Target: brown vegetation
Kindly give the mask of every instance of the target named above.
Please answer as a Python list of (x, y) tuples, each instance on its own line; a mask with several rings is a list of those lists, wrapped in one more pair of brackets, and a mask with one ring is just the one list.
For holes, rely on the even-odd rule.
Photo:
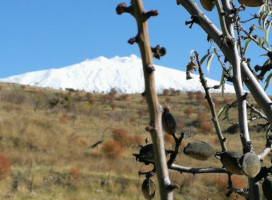
[[(130, 95), (121, 95), (113, 92), (110, 99), (114, 100), (116, 106), (113, 111), (109, 100), (103, 101), (106, 94), (100, 94), (80, 92), (61, 91), (2, 83), (0, 93), (0, 148), (4, 151), (0, 155), (0, 174), (3, 168), (3, 177), (0, 183), (0, 199), (6, 199), (11, 197), (15, 200), (32, 198), (31, 199), (81, 200), (90, 199), (136, 199), (140, 189), (138, 173), (139, 170), (147, 171), (151, 166), (143, 166), (135, 161), (132, 154), (139, 152), (139, 145), (144, 145), (144, 140), (150, 134), (144, 131), (149, 122), (147, 115), (145, 100), (140, 94)], [(186, 131), (186, 136), (180, 148), (181, 153), (187, 143), (194, 141), (208, 141), (217, 151), (221, 148), (213, 131), (204, 131), (203, 125), (210, 122), (211, 117), (209, 112), (194, 99), (190, 100), (187, 94), (175, 94), (169, 103), (173, 115), (177, 121), (178, 126), (177, 135), (182, 131)], [(220, 186), (218, 175), (202, 175), (180, 174), (176, 172), (170, 171), (173, 182), (181, 187), (175, 193), (175, 199), (180, 200), (184, 195), (188, 199), (208, 198), (213, 194), (214, 199), (225, 199), (225, 184)], [(201, 167), (213, 166), (222, 167), (221, 163), (214, 158), (204, 162), (196, 161), (180, 153), (176, 159), (178, 165)], [(225, 134), (228, 148), (234, 150), (241, 151), (241, 147), (238, 134)], [(260, 147), (264, 146), (264, 131), (252, 134), (252, 139), (255, 146)], [(213, 95), (220, 103), (218, 109), (226, 102), (230, 102), (233, 96), (228, 94), (222, 95)], [(244, 180), (240, 177), (233, 176), (233, 184), (238, 187), (243, 186)], [(173, 149), (173, 140), (165, 135), (166, 149)], [(231, 125), (221, 119), (222, 130), (227, 130)], [(230, 110), (233, 122), (237, 117), (236, 109)], [(9, 101), (11, 97), (15, 96), (20, 93), (20, 100)], [(165, 96), (160, 96), (160, 101), (165, 103)], [(111, 168), (111, 174), (108, 180), (109, 165)], [(260, 153), (261, 149), (255, 148), (256, 153)], [(250, 102), (254, 103), (253, 98), (249, 95)], [(233, 194), (230, 199), (238, 199)], [(215, 193), (217, 187), (223, 188)], [(268, 158), (263, 162), (271, 162)], [(220, 174), (220, 179), (225, 176)], [(141, 183), (144, 177), (140, 177)]]

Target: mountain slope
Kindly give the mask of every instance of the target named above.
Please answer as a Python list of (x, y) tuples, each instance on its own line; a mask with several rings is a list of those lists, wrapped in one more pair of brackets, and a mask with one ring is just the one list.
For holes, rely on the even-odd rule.
[[(141, 59), (134, 55), (129, 56), (131, 57), (116, 57), (109, 59), (103, 57), (99, 57), (91, 60), (87, 60), (80, 63), (58, 69), (54, 69), (32, 72), (0, 79), (1, 82), (9, 82), (27, 85), (59, 89), (72, 88), (76, 90), (83, 90), (91, 92), (109, 92), (112, 88), (116, 89), (118, 93), (142, 93), (144, 90), (144, 82)], [(204, 91), (197, 75), (192, 75), (194, 79), (186, 80), (186, 74), (185, 72), (155, 65), (155, 72), (157, 92), (161, 93), (165, 89), (173, 88), (182, 92), (193, 91)], [(234, 89), (231, 85), (226, 85), (225, 90), (226, 93), (234, 93)], [(208, 78), (208, 86), (219, 85), (219, 82)], [(211, 90), (211, 92), (221, 92), (221, 90)]]

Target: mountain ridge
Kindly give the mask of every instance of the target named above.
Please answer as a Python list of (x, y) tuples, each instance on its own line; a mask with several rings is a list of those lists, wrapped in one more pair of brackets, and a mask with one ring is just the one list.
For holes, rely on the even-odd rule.
[[(122, 57), (116, 56), (110, 59), (102, 56), (92, 59), (88, 59), (76, 64), (56, 69), (41, 70), (8, 77), (0, 79), (1, 82), (18, 83), (18, 84), (59, 89), (63, 90), (68, 88), (76, 90), (83, 90), (89, 92), (107, 93), (114, 88), (119, 93), (125, 93), (129, 94), (136, 93), (142, 93), (144, 90), (144, 82), (141, 59), (132, 54), (130, 57)], [(155, 65), (155, 81), (157, 92), (162, 93), (164, 89), (168, 89), (172, 88), (176, 90), (180, 90), (181, 92), (196, 91), (204, 91), (199, 79), (199, 75), (192, 75), (193, 79), (186, 80), (186, 72), (165, 67), (163, 66)], [(233, 86), (225, 84), (225, 93), (235, 93)], [(218, 85), (220, 82), (207, 78), (207, 82), (209, 86)], [(211, 92), (221, 92), (221, 89), (211, 89)]]

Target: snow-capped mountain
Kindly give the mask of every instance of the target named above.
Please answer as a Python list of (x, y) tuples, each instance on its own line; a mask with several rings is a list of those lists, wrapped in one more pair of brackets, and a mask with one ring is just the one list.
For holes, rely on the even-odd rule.
[[(118, 93), (142, 93), (144, 90), (144, 82), (141, 59), (134, 55), (129, 56), (131, 57), (119, 57), (117, 56), (110, 59), (104, 57), (100, 57), (93, 59), (84, 61), (80, 63), (58, 69), (52, 69), (32, 72), (0, 79), (1, 82), (8, 82), (34, 86), (54, 88), (55, 89), (62, 89), (71, 88), (77, 90), (82, 90), (90, 92), (109, 92), (112, 88), (116, 89)], [(173, 88), (182, 92), (193, 91), (204, 91), (197, 75), (192, 75), (193, 79), (186, 80), (186, 73), (182, 71), (172, 69), (161, 66), (155, 65), (155, 77), (157, 92), (161, 93), (165, 89)], [(234, 93), (234, 88), (229, 85), (225, 85), (225, 93)], [(219, 82), (211, 79), (207, 79), (209, 86), (219, 85)], [(211, 90), (211, 92), (221, 92), (220, 88), (219, 90)]]

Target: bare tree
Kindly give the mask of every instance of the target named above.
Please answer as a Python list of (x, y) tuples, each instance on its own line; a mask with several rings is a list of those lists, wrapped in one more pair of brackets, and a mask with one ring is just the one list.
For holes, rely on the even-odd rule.
[[(265, 90), (270, 82), (271, 74), (267, 76), (267, 72), (272, 68), (272, 52), (268, 43), (269, 32), (272, 21), (270, 4), (270, 0), (239, 0), (239, 3), (245, 4), (238, 7), (232, 1), (226, 0), (200, 0), (201, 6), (207, 11), (217, 10), (220, 23), (219, 27), (215, 26), (213, 22), (209, 19), (195, 1), (191, 0), (177, 0), (177, 5), (183, 6), (191, 16), (191, 20), (186, 22), (190, 29), (194, 24), (198, 25), (207, 33), (209, 40), (213, 40), (216, 45), (213, 50), (209, 49), (207, 54), (200, 59), (196, 51), (191, 51), (190, 61), (187, 67), (187, 78), (191, 78), (190, 73), (194, 70), (198, 69), (201, 82), (205, 91), (207, 100), (209, 104), (214, 125), (221, 145), (222, 151), (216, 153), (209, 144), (202, 142), (189, 143), (184, 149), (184, 153), (195, 159), (204, 160), (213, 155), (215, 155), (223, 164), (223, 168), (195, 168), (180, 166), (174, 164), (184, 133), (182, 133), (178, 136), (175, 122), (173, 117), (167, 108), (161, 109), (156, 92), (153, 61), (153, 57), (159, 58), (165, 54), (166, 50), (158, 45), (154, 48), (150, 47), (147, 22), (150, 17), (158, 15), (158, 11), (154, 10), (147, 12), (145, 11), (141, 0), (132, 0), (129, 6), (124, 3), (119, 4), (116, 9), (118, 15), (125, 12), (129, 13), (136, 19), (138, 30), (137, 35), (128, 41), (130, 44), (137, 43), (141, 53), (145, 85), (145, 90), (143, 94), (146, 98), (148, 105), (150, 117), (150, 122), (146, 129), (150, 132), (152, 139), (152, 145), (147, 145), (140, 150), (139, 154), (133, 154), (139, 161), (148, 164), (154, 164), (154, 169), (146, 174), (145, 188), (144, 186), (145, 197), (150, 199), (154, 197), (155, 192), (149, 190), (154, 183), (150, 180), (155, 171), (158, 175), (158, 180), (161, 199), (173, 199), (173, 190), (177, 187), (171, 183), (168, 172), (169, 169), (193, 174), (202, 173), (225, 173), (229, 174), (228, 195), (234, 192), (239, 194), (250, 200), (256, 200), (260, 199), (259, 182), (264, 179), (264, 195), (269, 189), (271, 192), (271, 178), (267, 177), (271, 175), (272, 167), (261, 167), (261, 162), (264, 158), (271, 151), (272, 145), (272, 138), (269, 134), (272, 121), (272, 106), (271, 101), (265, 91), (259, 83), (259, 80), (266, 78)], [(236, 104), (238, 108), (238, 122), (240, 130), (240, 138), (243, 148), (241, 153), (228, 150), (225, 145), (226, 140), (222, 133), (217, 117), (214, 104), (208, 89), (222, 87), (223, 91), (226, 80), (232, 82), (235, 88), (236, 100)], [(251, 140), (247, 121), (261, 118), (267, 121), (265, 125), (268, 129), (266, 137), (267, 141), (262, 153), (256, 156)], [(224, 73), (220, 86), (209, 87), (203, 73), (201, 65), (206, 58), (210, 64), (213, 53), (216, 55)], [(255, 45), (265, 51), (268, 59), (263, 66), (256, 66), (254, 71), (250, 66), (250, 61), (246, 56), (246, 51), (250, 42), (255, 43)], [(231, 174), (244, 175), (248, 177), (248, 188), (236, 188), (232, 187)], [(168, 131), (173, 137), (176, 143), (175, 149), (171, 151), (165, 150), (163, 138), (163, 129)], [(260, 7), (258, 14), (245, 21), (241, 21), (240, 16), (247, 6), (252, 7)], [(250, 27), (248, 31), (242, 25), (252, 20), (258, 20), (260, 30), (265, 36), (252, 35), (255, 27)], [(262, 110), (258, 110), (247, 102), (247, 94), (244, 89), (245, 84)], [(220, 113), (227, 112), (232, 106), (224, 108)], [(218, 51), (221, 51), (224, 57), (224, 63), (219, 55)], [(248, 118), (248, 112), (256, 114), (250, 118)], [(165, 155), (170, 153), (170, 158), (167, 162)], [(226, 67), (225, 62), (230, 63), (230, 67)], [(167, 112), (165, 116), (165, 118), (163, 112)], [(260, 71), (259, 75), (256, 74)]]

